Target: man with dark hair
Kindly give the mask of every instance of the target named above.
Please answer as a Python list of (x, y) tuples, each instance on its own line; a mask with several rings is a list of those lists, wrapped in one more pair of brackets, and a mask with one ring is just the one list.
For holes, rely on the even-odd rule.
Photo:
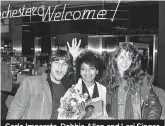
[[(60, 99), (65, 93), (68, 87), (67, 87), (65, 83), (64, 85), (62, 80), (72, 75), (73, 73), (73, 59), (72, 55), (68, 52), (63, 50), (55, 50), (50, 57), (50, 68), (48, 73), (46, 74), (41, 75), (37, 76), (33, 76), (25, 78), (23, 82), (21, 84), (18, 90), (10, 107), (7, 117), (7, 119), (57, 119), (58, 112), (57, 109), (59, 108), (60, 104)], [(69, 80), (67, 84), (69, 85)]]

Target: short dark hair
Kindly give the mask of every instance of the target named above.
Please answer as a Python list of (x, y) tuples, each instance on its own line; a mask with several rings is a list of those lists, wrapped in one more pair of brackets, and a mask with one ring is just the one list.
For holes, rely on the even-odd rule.
[(77, 79), (81, 77), (80, 72), (81, 67), (82, 63), (85, 63), (89, 65), (90, 66), (91, 66), (95, 67), (98, 71), (98, 73), (96, 77), (96, 80), (99, 80), (100, 76), (101, 78), (102, 72), (102, 67), (100, 67), (104, 65), (102, 64), (101, 60), (98, 55), (93, 53), (93, 52), (89, 50), (85, 50), (85, 51), (81, 53), (78, 57), (76, 61), (76, 69)]
[(58, 49), (52, 52), (50, 57), (49, 58), (49, 63), (53, 63), (51, 62), (58, 60), (64, 60), (67, 64), (68, 62), (69, 67), (66, 75), (67, 76), (71, 75), (74, 71), (73, 70), (73, 57), (70, 52), (64, 50)]

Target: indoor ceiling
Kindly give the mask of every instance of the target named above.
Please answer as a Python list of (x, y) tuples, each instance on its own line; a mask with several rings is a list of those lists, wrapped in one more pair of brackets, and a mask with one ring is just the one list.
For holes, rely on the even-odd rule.
[[(93, 1), (90, 0), (86, 1), (77, 1), (79, 0), (75, 1), (26, 1), (28, 0), (22, 1), (3, 1), (5, 0), (1, 1), (1, 7), (4, 8), (4, 7), (7, 8), (9, 4), (14, 7), (19, 8), (24, 6), (22, 5), (26, 5), (26, 7), (31, 7), (33, 6), (38, 7), (42, 5), (49, 6), (62, 5), (67, 4), (71, 6), (69, 7), (77, 7), (82, 6), (80, 7), (87, 6), (92, 6), (108, 3), (115, 3), (119, 2), (115, 0), (109, 1), (111, 0), (107, 0)], [(126, 1), (122, 1), (122, 3), (126, 3)]]
[[(2, 0), (1, 2), (1, 6), (4, 6), (9, 4), (18, 6), (19, 5), (23, 6), (21, 5), (24, 4), (33, 4), (37, 5), (37, 4), (41, 5), (42, 4), (49, 5), (53, 5), (62, 4), (62, 5), (66, 3), (72, 5), (83, 5), (96, 4), (107, 3), (111, 3), (118, 2), (118, 0), (110, 0), (112, 1), (108, 0), (92, 1), (93, 0), (83, 1), (78, 1), (80, 0), (74, 1), (76, 0), (72, 1), (65, 1), (61, 0), (63, 1), (60, 0), (56, 1), (58, 0), (54, 1), (30, 1), (26, 0), (22, 1), (8, 1)], [(122, 1), (122, 3), (134, 2), (136, 1), (128, 0), (126, 1)]]
[[(3, 1), (5, 0), (1, 1), (1, 5), (0, 7), (4, 8), (2, 7), (5, 7), (6, 9), (9, 4), (14, 7), (16, 8), (20, 8), (24, 6), (22, 5), (26, 5), (26, 7), (31, 7), (33, 6), (38, 7), (42, 5), (49, 6), (61, 5), (68, 4), (71, 6), (69, 7), (76, 7), (91, 6), (100, 5), (102, 4), (113, 3), (115, 2), (116, 3), (119, 1), (117, 0), (106, 0), (94, 1), (90, 0), (86, 1), (77, 1), (79, 0), (75, 1), (76, 0), (72, 1), (65, 1), (61, 0), (51, 1), (30, 1), (26, 0), (22, 1)], [(159, 2), (157, 1), (150, 1), (150, 2), (142, 0), (140, 1), (133, 0), (135, 1), (130, 0), (124, 1), (126, 0), (122, 0), (122, 3), (126, 3), (126, 6), (130, 5), (137, 6), (153, 4), (157, 4)]]

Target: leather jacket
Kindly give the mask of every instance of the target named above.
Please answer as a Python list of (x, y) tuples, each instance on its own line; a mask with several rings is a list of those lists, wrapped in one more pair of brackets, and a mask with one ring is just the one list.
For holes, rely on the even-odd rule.
[(148, 94), (148, 98), (147, 100), (143, 102), (142, 109), (142, 119), (160, 119), (160, 118), (162, 111), (162, 107), (160, 103), (159, 99), (156, 94), (153, 90), (153, 88), (151, 88), (149, 92), (151, 93)]
[[(153, 89), (153, 87), (149, 79), (149, 77), (148, 75), (144, 77), (143, 84), (139, 87), (138, 91), (134, 94), (130, 94), (129, 90), (126, 97), (125, 107), (126, 105), (125, 110), (124, 119), (160, 119), (160, 118), (162, 111), (162, 107), (160, 103), (159, 99), (155, 93)], [(106, 108), (108, 116), (113, 118), (118, 119), (118, 86), (109, 92), (107, 90), (107, 104)]]

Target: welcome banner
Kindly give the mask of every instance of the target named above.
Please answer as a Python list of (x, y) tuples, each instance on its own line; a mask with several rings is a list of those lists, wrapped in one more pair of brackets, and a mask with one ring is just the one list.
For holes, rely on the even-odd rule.
[[(27, 9), (26, 5), (23, 5), (21, 8), (12, 10), (11, 7), (11, 6), (9, 3), (7, 10), (0, 12), (0, 17), (1, 19), (10, 18), (22, 17), (31, 16), (41, 16), (42, 18), (42, 22), (57, 21), (61, 21), (78, 20), (86, 20), (90, 19), (94, 20), (99, 19), (97, 20), (107, 19), (111, 20), (113, 22), (114, 19), (120, 3), (122, 1), (120, 0), (119, 0), (116, 6), (116, 8), (115, 10), (107, 9), (109, 10), (104, 9), (98, 10), (93, 9), (91, 10), (84, 8), (86, 9), (81, 10), (67, 11), (67, 4), (61, 5), (51, 6), (45, 7), (44, 5), (37, 7), (34, 6), (29, 8), (29, 6)], [(107, 17), (108, 10), (114, 12), (112, 17)], [(58, 10), (60, 9), (61, 11)], [(61, 9), (62, 7), (62, 11)]]

